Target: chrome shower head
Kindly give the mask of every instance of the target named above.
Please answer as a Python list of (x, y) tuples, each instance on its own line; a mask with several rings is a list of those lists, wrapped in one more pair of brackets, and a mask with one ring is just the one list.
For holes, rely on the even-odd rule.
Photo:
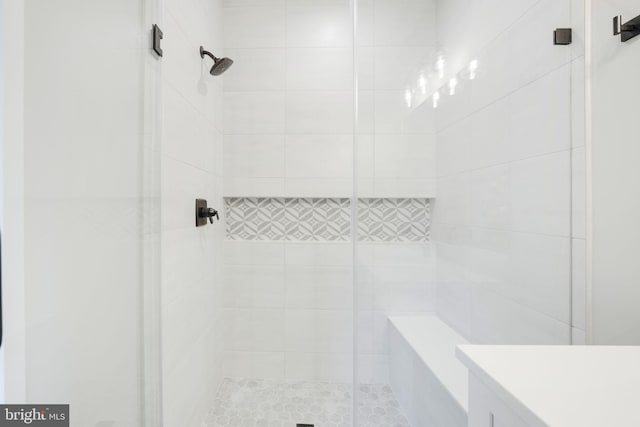
[(213, 76), (218, 76), (222, 74), (235, 62), (231, 59), (226, 57), (218, 58), (206, 50), (201, 46), (200, 49), (200, 55), (202, 59), (206, 55), (213, 59), (214, 63), (209, 73)]

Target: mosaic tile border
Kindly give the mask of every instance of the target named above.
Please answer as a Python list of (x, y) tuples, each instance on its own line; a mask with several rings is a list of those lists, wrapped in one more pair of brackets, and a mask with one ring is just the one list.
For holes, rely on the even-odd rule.
[[(248, 198), (225, 198), (225, 212), (226, 232), (228, 240), (263, 241), (314, 241), (343, 242), (350, 241), (351, 229), (351, 204), (349, 198)], [(362, 198), (358, 204), (358, 242), (425, 242), (430, 240), (430, 199), (418, 198)]]

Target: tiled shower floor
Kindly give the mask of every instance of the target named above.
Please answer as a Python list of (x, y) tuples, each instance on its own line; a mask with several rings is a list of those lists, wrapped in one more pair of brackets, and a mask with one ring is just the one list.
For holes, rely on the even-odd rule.
[[(312, 424), (316, 427), (351, 427), (351, 384), (253, 379), (223, 379), (223, 381), (203, 426), (212, 427), (272, 427), (296, 427), (296, 424)], [(359, 427), (409, 427), (409, 423), (403, 415), (390, 387), (385, 385), (358, 385), (358, 395)]]

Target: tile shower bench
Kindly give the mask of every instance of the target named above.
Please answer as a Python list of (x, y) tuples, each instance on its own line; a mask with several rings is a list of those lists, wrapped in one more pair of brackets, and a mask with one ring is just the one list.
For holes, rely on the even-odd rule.
[(435, 316), (389, 316), (390, 380), (394, 393), (412, 426), (446, 427), (466, 427), (468, 406), (468, 370), (455, 356), (457, 345), (469, 344), (464, 338)]

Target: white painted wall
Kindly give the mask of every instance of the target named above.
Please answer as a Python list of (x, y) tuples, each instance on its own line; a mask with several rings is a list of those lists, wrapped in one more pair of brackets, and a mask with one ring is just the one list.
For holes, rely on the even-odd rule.
[(590, 1), (590, 34), (591, 39), (590, 76), (591, 133), (588, 153), (591, 171), (590, 194), (589, 241), (591, 274), (590, 299), (590, 341), (595, 344), (617, 344), (640, 345), (640, 315), (638, 309), (640, 298), (640, 268), (637, 258), (640, 251), (640, 230), (638, 226), (636, 212), (640, 209), (637, 164), (640, 154), (637, 135), (637, 111), (636, 100), (640, 94), (640, 81), (637, 70), (640, 65), (640, 37), (623, 44), (611, 32), (611, 21), (614, 16), (621, 15), (627, 20), (640, 14), (640, 5), (635, 0), (618, 0), (614, 1)]
[[(584, 166), (583, 109), (581, 90), (583, 55), (582, 9), (579, 1), (526, 0), (510, 3), (496, 0), (487, 2), (438, 1), (438, 33), (446, 62), (443, 85), (454, 75), (459, 81), (456, 95), (448, 96), (446, 86), (441, 91), (442, 98), (437, 110), (437, 194), (433, 214), (433, 237), (437, 244), (438, 296), (438, 315), (472, 341), (480, 343), (565, 344), (571, 342), (572, 324), (584, 328), (584, 320), (578, 315), (584, 312), (584, 303), (577, 298), (572, 309), (572, 247), (576, 280), (584, 276), (578, 268), (584, 260)], [(552, 45), (552, 31), (560, 27), (574, 27), (574, 44), (568, 47)], [(478, 60), (477, 76), (470, 80), (469, 63)], [(584, 293), (584, 280), (573, 285)], [(584, 339), (584, 333), (575, 329), (576, 340)]]
[(0, 142), (2, 179), (2, 228), (3, 232), (2, 265), (2, 275), (3, 287), (2, 292), (4, 331), (2, 351), (4, 381), (3, 386), (3, 402), (18, 403), (26, 401), (26, 384), (24, 274), (24, 118), (23, 113), (24, 99), (23, 95), (24, 81), (24, 3), (20, 0), (1, 0), (0, 5), (0, 54), (2, 58), (0, 62), (0, 113), (2, 117)]
[[(162, 208), (162, 322), (164, 422), (166, 426), (200, 426), (221, 378), (224, 329), (222, 311), (223, 301), (221, 263), (224, 234), (224, 217), (220, 222), (200, 228), (195, 228), (194, 205), (196, 198), (204, 198), (223, 215), (222, 186), (222, 83), (225, 77), (214, 77), (209, 74), (212, 62), (209, 58), (200, 59), (199, 45), (222, 57), (222, 26), (221, 1), (199, 1), (169, 0), (164, 3), (162, 28), (164, 32), (164, 56), (162, 60), (162, 89), (163, 121), (161, 165)], [(227, 73), (236, 71), (234, 66)]]
[(95, 4), (75, 1), (57, 2), (30, 0), (25, 2), (24, 87), (25, 298), (26, 344), (26, 401), (71, 403), (74, 425), (138, 425), (141, 417), (141, 329), (142, 225), (143, 63), (149, 52), (141, 2), (114, 1), (96, 8)]

